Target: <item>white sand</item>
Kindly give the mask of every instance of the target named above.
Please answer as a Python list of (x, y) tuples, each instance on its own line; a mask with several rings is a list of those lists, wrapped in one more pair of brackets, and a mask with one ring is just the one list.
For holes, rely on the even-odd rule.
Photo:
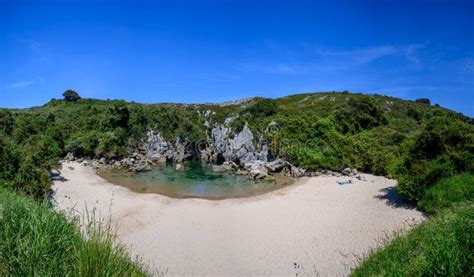
[[(364, 175), (369, 181), (359, 181), (354, 178), (354, 183), (341, 186), (336, 183), (337, 177), (325, 177), (303, 178), (295, 184), (276, 191), (255, 197), (214, 201), (199, 199), (175, 199), (155, 194), (139, 194), (109, 183), (95, 174), (94, 170), (75, 163), (63, 164), (62, 174), (68, 181), (54, 183), (59, 209), (83, 211), (86, 202), (89, 209), (96, 207), (104, 217), (110, 215), (121, 242), (129, 247), (132, 255), (139, 255), (147, 262), (169, 275), (314, 275), (347, 275), (357, 262), (357, 257), (363, 256), (389, 234), (420, 222), (425, 218), (419, 211), (399, 203), (394, 191), (395, 181), (370, 175)], [(76, 169), (69, 170), (69, 165)]]

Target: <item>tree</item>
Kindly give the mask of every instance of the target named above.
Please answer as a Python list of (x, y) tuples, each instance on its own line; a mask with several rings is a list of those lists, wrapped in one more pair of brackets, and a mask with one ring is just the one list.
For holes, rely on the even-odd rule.
[(415, 102), (418, 103), (429, 105), (430, 105), (430, 100), (427, 98), (418, 98), (420, 99), (416, 99)]
[(66, 90), (63, 94), (64, 100), (68, 102), (75, 102), (81, 98), (78, 93), (73, 90)]

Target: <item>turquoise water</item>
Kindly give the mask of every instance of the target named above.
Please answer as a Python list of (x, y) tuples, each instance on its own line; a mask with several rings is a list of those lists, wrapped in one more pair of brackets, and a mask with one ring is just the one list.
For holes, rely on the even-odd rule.
[(115, 171), (101, 172), (100, 175), (109, 181), (116, 184), (127, 187), (136, 192), (151, 193), (156, 193), (178, 198), (193, 198), (219, 199), (251, 196), (275, 190), (284, 186), (291, 184), (292, 180), (291, 178), (278, 175), (274, 176), (270, 179), (259, 181), (252, 180), (247, 176), (237, 175), (232, 172), (227, 172), (221, 173), (213, 172), (209, 165), (204, 165), (199, 161), (192, 161), (184, 163), (184, 170), (176, 171), (174, 164), (168, 164), (154, 168), (150, 171), (141, 173), (134, 173), (123, 171)]

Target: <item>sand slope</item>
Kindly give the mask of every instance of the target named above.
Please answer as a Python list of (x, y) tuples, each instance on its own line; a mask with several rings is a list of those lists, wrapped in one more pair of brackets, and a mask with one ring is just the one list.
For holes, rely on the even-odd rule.
[[(396, 230), (421, 222), (424, 218), (420, 212), (399, 201), (394, 189), (395, 181), (366, 174), (367, 182), (355, 180), (353, 184), (341, 186), (336, 183), (336, 177), (318, 177), (301, 179), (294, 185), (263, 195), (248, 198), (213, 201), (198, 199), (176, 199), (154, 194), (139, 194), (109, 183), (95, 174), (94, 170), (75, 163), (63, 164), (62, 174), (68, 181), (54, 183), (55, 197), (59, 209), (83, 211), (85, 206), (94, 207), (105, 217), (110, 215), (121, 242), (130, 247), (131, 255), (138, 255), (161, 271), (171, 275), (300, 275), (347, 275), (356, 264), (357, 258), (377, 245), (379, 241)], [(75, 167), (70, 171), (69, 166)]]

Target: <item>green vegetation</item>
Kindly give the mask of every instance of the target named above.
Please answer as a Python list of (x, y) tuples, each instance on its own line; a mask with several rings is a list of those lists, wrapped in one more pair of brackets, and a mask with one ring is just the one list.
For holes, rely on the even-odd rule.
[(0, 188), (0, 276), (143, 276), (147, 275), (140, 267), (140, 263), (131, 261), (125, 249), (114, 243), (114, 237), (109, 229), (93, 222), (85, 226), (82, 235), (78, 230), (75, 222), (67, 220), (65, 216), (55, 212), (45, 203), (39, 204), (24, 196)]
[(81, 98), (78, 93), (72, 90), (68, 90), (63, 93), (64, 100), (70, 102), (74, 102), (80, 99)]
[[(167, 140), (179, 140), (187, 142), (191, 145), (205, 142), (209, 134), (205, 123), (223, 123), (229, 118), (235, 118), (230, 124), (238, 132), (246, 123), (254, 133), (255, 142), (267, 141), (273, 154), (286, 159), (296, 165), (310, 169), (326, 169), (339, 170), (343, 167), (353, 167), (369, 173), (393, 176), (399, 180), (398, 192), (434, 217), (412, 234), (415, 238), (403, 237), (398, 244), (405, 245), (403, 241), (419, 240), (434, 247), (455, 247), (456, 243), (452, 238), (473, 239), (458, 236), (456, 232), (472, 227), (472, 220), (463, 215), (466, 210), (472, 210), (472, 174), (474, 170), (474, 119), (430, 104), (429, 98), (410, 101), (378, 95), (351, 94), (347, 92), (317, 93), (293, 95), (277, 99), (253, 98), (241, 104), (225, 105), (194, 105), (168, 104), (145, 105), (115, 100), (82, 99), (77, 92), (69, 90), (63, 94), (64, 100), (52, 100), (44, 106), (21, 110), (0, 110), (0, 189), (8, 189), (32, 196), (39, 202), (43, 201), (50, 188), (49, 170), (57, 166), (57, 161), (69, 152), (79, 157), (119, 159), (134, 151), (149, 130), (159, 131)], [(438, 272), (457, 273), (464, 261), (441, 255), (446, 263), (446, 267), (432, 268), (436, 260), (427, 256), (426, 261), (414, 260), (413, 271), (417, 267), (416, 262), (420, 262), (419, 269), (427, 275)], [(405, 251), (416, 253), (430, 250), (416, 244), (412, 249), (395, 246), (387, 248), (394, 255), (407, 256)], [(370, 272), (384, 273), (376, 269), (370, 258), (363, 266)], [(440, 229), (447, 231), (446, 241), (432, 242), (444, 239), (430, 231)], [(46, 207), (40, 205), (37, 209), (43, 213), (50, 212)], [(19, 216), (14, 223), (22, 227)], [(8, 252), (11, 257), (17, 257), (17, 252)], [(402, 265), (405, 260), (393, 258)], [(464, 246), (463, 242), (459, 242), (458, 247)]]
[(418, 205), (421, 209), (430, 214), (435, 214), (440, 211), (462, 202), (474, 201), (474, 174), (464, 173), (462, 174), (453, 176), (439, 181), (426, 192), (423, 197), (418, 203)]
[(429, 120), (421, 131), (413, 138), (406, 141), (402, 148), (403, 153), (395, 163), (394, 174), (399, 181), (398, 189), (401, 194), (411, 201), (419, 201), (423, 196), (428, 188), (441, 179), (462, 172), (474, 172), (474, 126), (455, 119), (439, 116), (435, 116)]
[(385, 247), (374, 252), (368, 259), (361, 263), (353, 273), (354, 276), (474, 276), (474, 206), (472, 202), (467, 202), (442, 211), (438, 216), (431, 218), (405, 235), (401, 235)]

